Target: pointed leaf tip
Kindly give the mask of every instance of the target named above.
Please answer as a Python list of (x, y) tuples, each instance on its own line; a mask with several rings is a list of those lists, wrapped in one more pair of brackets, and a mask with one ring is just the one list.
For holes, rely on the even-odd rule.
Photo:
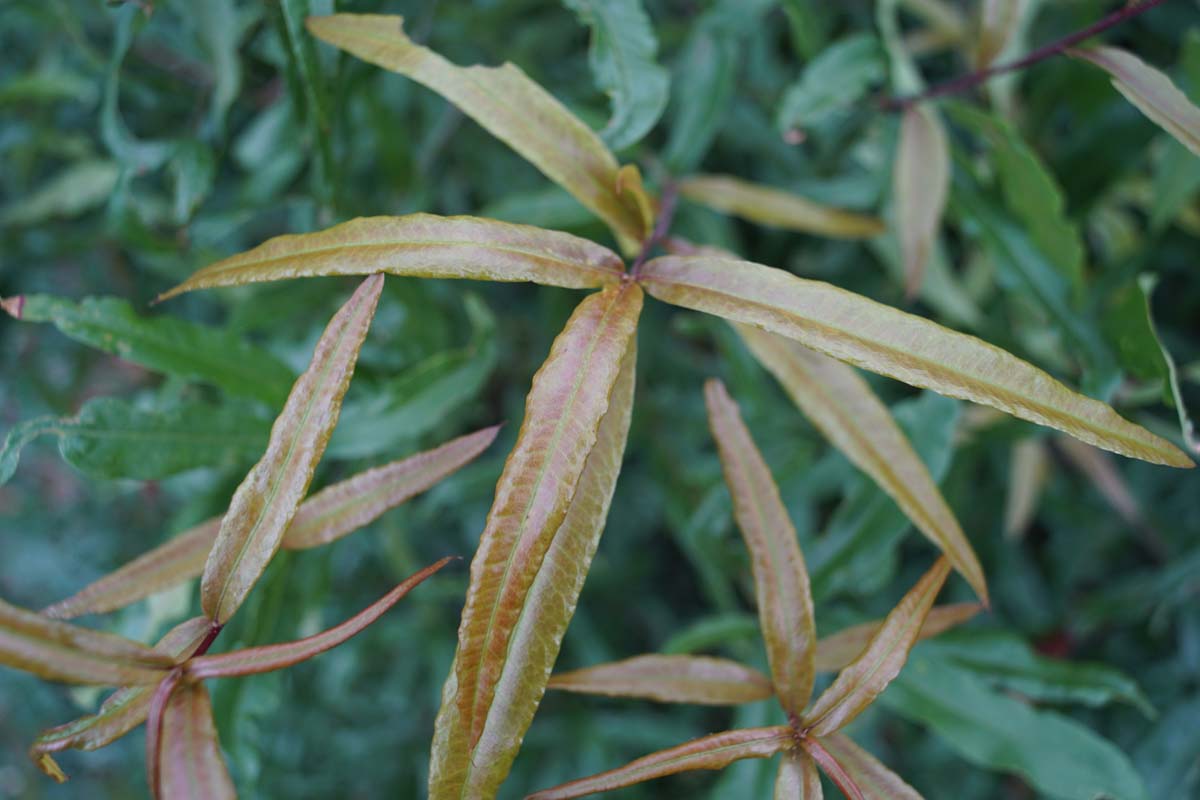
[(0, 298), (0, 308), (14, 318), (18, 320), (22, 318), (22, 314), (25, 302), (25, 297), (21, 294), (6, 298)]

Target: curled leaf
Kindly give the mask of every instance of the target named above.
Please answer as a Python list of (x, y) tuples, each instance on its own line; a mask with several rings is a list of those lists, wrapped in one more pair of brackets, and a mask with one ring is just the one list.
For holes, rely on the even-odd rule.
[(801, 749), (783, 754), (773, 793), (774, 800), (823, 800), (823, 790), (816, 765), (810, 755)]
[(785, 336), (832, 357), (941, 394), (992, 406), (1015, 416), (1062, 430), (1093, 445), (1147, 461), (1181, 467), (1193, 467), (1191, 460), (1170, 442), (1122, 418), (1105, 404), (1072, 391), (1041, 370), (988, 343), (819, 281), (804, 280), (784, 271), (748, 262), (700, 256), (665, 256), (645, 263), (638, 278), (650, 295), (667, 302), (752, 325)]
[[(883, 625), (885, 620), (877, 620), (850, 627), (819, 640), (816, 653), (816, 669), (820, 672), (830, 672), (839, 670), (851, 663), (862, 653)], [(978, 614), (982, 607), (976, 603), (959, 603), (933, 607), (930, 611), (921, 627), (918, 640), (928, 639), (966, 622)]]
[(549, 681), (548, 688), (586, 694), (639, 698), (666, 703), (689, 703), (705, 705), (730, 705), (769, 699), (774, 693), (769, 679), (757, 670), (727, 659), (699, 656), (651, 654), (554, 675)]
[(329, 323), (316, 346), (309, 368), (300, 376), (273, 427), (267, 450), (236, 490), (207, 561), (201, 585), (202, 609), (215, 623), (224, 624), (244, 600), (275, 553), (302, 500), (338, 418), (341, 404), (383, 287), (383, 275), (375, 275), (365, 280)]
[(719, 770), (737, 761), (750, 758), (768, 758), (781, 751), (790, 749), (794, 742), (792, 731), (786, 725), (724, 732), (712, 735), (638, 759), (622, 767), (531, 794), (526, 800), (565, 800), (633, 785), (657, 778), (692, 770)]
[(920, 291), (926, 265), (931, 256), (945, 209), (950, 186), (950, 163), (949, 146), (941, 120), (930, 106), (920, 104), (906, 109), (902, 118), (895, 166), (893, 191), (899, 241), (904, 262), (908, 297), (915, 297)]

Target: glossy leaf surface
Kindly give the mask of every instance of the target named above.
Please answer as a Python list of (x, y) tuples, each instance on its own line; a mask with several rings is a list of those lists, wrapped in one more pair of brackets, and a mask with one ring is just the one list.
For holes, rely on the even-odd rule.
[(759, 671), (730, 660), (705, 656), (663, 655), (652, 654), (553, 675), (547, 688), (586, 694), (640, 698), (666, 703), (686, 703), (708, 705), (732, 705), (771, 698), (774, 693), (769, 679)]

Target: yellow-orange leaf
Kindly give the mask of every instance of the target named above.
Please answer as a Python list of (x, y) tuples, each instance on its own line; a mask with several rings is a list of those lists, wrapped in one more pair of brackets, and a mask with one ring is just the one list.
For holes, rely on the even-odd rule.
[[(816, 653), (816, 668), (818, 672), (830, 672), (839, 670), (851, 663), (861, 654), (882, 626), (885, 620), (876, 620), (850, 627), (819, 640)], [(927, 639), (966, 622), (978, 614), (982, 607), (976, 603), (959, 603), (935, 607), (931, 609), (917, 636), (919, 640)]]
[(773, 691), (770, 680), (759, 671), (730, 660), (703, 656), (650, 654), (554, 675), (550, 680), (548, 688), (587, 694), (638, 698), (667, 703), (688, 703), (706, 705), (730, 705), (750, 702), (771, 698)]
[(821, 744), (838, 763), (859, 789), (864, 800), (922, 800), (922, 796), (895, 773), (843, 734), (834, 733), (821, 738)]
[(236, 793), (220, 752), (208, 690), (203, 683), (182, 682), (174, 691), (162, 716), (159, 752), (158, 783), (154, 795), (162, 800), (234, 800)]
[(618, 162), (600, 138), (584, 123), (515, 65), (459, 67), (435, 52), (411, 41), (403, 31), (403, 19), (398, 16), (362, 14), (339, 14), (307, 20), (311, 34), (370, 63), (404, 75), (438, 93), (576, 197), (584, 205), (606, 222), (631, 255), (648, 232), (635, 203), (621, 196), (617, 188)]
[(638, 277), (648, 292), (658, 299), (778, 333), (834, 358), (943, 394), (992, 406), (1015, 416), (1059, 429), (1097, 446), (1143, 460), (1180, 467), (1193, 467), (1191, 460), (1170, 442), (1124, 419), (1105, 404), (1072, 391), (1041, 370), (983, 341), (822, 282), (802, 279), (784, 271), (749, 262), (698, 256), (665, 256), (645, 263)]
[(679, 191), (682, 196), (717, 210), (738, 216), (753, 222), (794, 231), (833, 237), (855, 239), (881, 235), (885, 229), (882, 222), (874, 217), (824, 206), (789, 192), (740, 180), (727, 175), (697, 175), (679, 181)]
[(309, 368), (298, 378), (281, 413), (275, 420), (266, 452), (236, 490), (206, 564), (201, 584), (202, 611), (218, 624), (224, 624), (244, 600), (279, 547), (299, 507), (338, 418), (341, 404), (382, 290), (383, 275), (368, 277), (329, 323), (316, 346)]
[(919, 293), (926, 264), (931, 256), (947, 201), (950, 181), (950, 164), (949, 147), (943, 126), (935, 110), (924, 103), (907, 108), (903, 114), (893, 175), (894, 179), (893, 195), (900, 247), (904, 262), (908, 297), (914, 297)]
[(709, 736), (638, 759), (623, 767), (538, 792), (528, 796), (527, 800), (567, 800), (594, 793), (608, 791), (687, 771), (700, 770), (719, 770), (737, 761), (750, 758), (768, 758), (781, 751), (790, 749), (794, 741), (791, 729), (786, 726), (768, 727), (730, 731)]
[(634, 338), (643, 295), (637, 285), (627, 284), (592, 295), (577, 307), (536, 376), (526, 402), (525, 420), (497, 486), (496, 497), (474, 558), (455, 660), (445, 686), (435, 732), (429, 784), (431, 798), (491, 797), (507, 774), (543, 693), (601, 532), (623, 453), (632, 407), (635, 361)]
[(775, 334), (737, 323), (735, 327), (757, 359), (776, 377), (799, 408), (847, 459), (869, 475), (897, 504), (921, 532), (936, 544), (982, 599), (987, 602), (986, 581), (976, 555), (927, 468), (885, 406), (853, 368)]
[(798, 716), (808, 703), (815, 675), (814, 660), (816, 639), (809, 579), (796, 534), (771, 473), (742, 420), (738, 407), (720, 381), (710, 379), (704, 387), (710, 427), (717, 443), (726, 481), (733, 499), (735, 516), (751, 555), (758, 609), (776, 696), (785, 711)]
[(950, 571), (949, 562), (943, 557), (926, 573), (891, 612), (858, 658), (839, 673), (832, 685), (818, 698), (803, 720), (805, 735), (821, 737), (841, 729), (872, 703), (901, 670), (929, 612)]
[(590, 288), (618, 282), (624, 269), (619, 256), (605, 247), (565, 233), (475, 217), (443, 217), (420, 213), (405, 216), (358, 218), (315, 233), (280, 235), (250, 250), (215, 263), (196, 272), (188, 280), (160, 296), (161, 300), (192, 290), (305, 277), (337, 275), (367, 275), (380, 272), (401, 276), (519, 282), (526, 281), (568, 288)]
[(816, 764), (808, 754), (802, 750), (796, 750), (784, 754), (780, 764), (773, 795), (774, 800), (823, 800), (823, 790)]

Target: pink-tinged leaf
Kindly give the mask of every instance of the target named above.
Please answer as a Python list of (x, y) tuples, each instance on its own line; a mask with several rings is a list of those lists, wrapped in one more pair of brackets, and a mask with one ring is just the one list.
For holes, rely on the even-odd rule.
[(756, 670), (727, 659), (699, 656), (654, 654), (639, 656), (624, 660), (554, 675), (550, 680), (548, 688), (580, 693), (644, 699), (666, 703), (688, 703), (706, 705), (732, 705), (767, 699), (774, 694), (769, 678)]
[(341, 644), (371, 625), (390, 609), (412, 589), (455, 559), (448, 556), (411, 576), (379, 600), (350, 619), (330, 629), (297, 641), (249, 648), (219, 655), (204, 655), (191, 659), (184, 667), (189, 680), (197, 681), (211, 678), (230, 677), (264, 673), (288, 667), (314, 657)]
[(569, 234), (481, 218), (414, 214), (409, 216), (358, 218), (319, 232), (278, 236), (253, 249), (215, 263), (196, 272), (188, 280), (159, 297), (160, 301), (191, 290), (315, 276), (387, 274), (410, 277), (451, 278), (512, 282), (526, 281), (568, 288), (591, 288), (619, 282), (624, 268), (618, 255), (605, 247)]
[(1050, 460), (1048, 447), (1042, 438), (1030, 436), (1013, 445), (1008, 475), (1008, 492), (1006, 496), (1004, 519), (1004, 530), (1006, 538), (1017, 539), (1022, 537), (1036, 515), (1039, 500), (1049, 472)]
[(23, 295), (17, 295), (6, 298), (0, 298), (0, 309), (7, 313), (15, 319), (21, 319), (24, 307), (25, 299)]
[(922, 796), (897, 775), (843, 734), (835, 733), (821, 739), (821, 744), (825, 749), (841, 766), (861, 791), (864, 800), (922, 800)]
[(204, 684), (183, 682), (172, 693), (161, 720), (161, 736), (158, 748), (159, 763), (155, 797), (164, 800), (232, 800), (237, 795), (221, 754), (208, 691)]
[(51, 619), (0, 600), (0, 664), (29, 672), (44, 679), (71, 683), (101, 685), (147, 684), (159, 681), (175, 664), (171, 657), (147, 646), (115, 635), (95, 631)]
[(774, 800), (823, 800), (823, 790), (817, 766), (809, 754), (803, 750), (796, 750), (784, 754), (778, 772), (773, 795)]
[[(818, 672), (830, 672), (839, 670), (848, 665), (860, 656), (883, 625), (886, 620), (877, 620), (850, 627), (819, 640), (816, 653), (816, 668)], [(920, 630), (918, 641), (934, 637), (973, 618), (983, 609), (978, 603), (958, 603), (931, 608)]]
[(555, 342), (549, 356), (533, 380), (520, 433), (497, 486), (496, 497), (471, 568), (471, 578), (459, 631), (459, 644), (438, 715), (430, 771), (430, 795), (432, 799), (493, 796), (509, 770), (540, 701), (600, 536), (622, 459), (631, 414), (636, 360), (635, 334), (643, 293), (632, 283), (590, 296), (580, 304)]
[(244, 600), (279, 547), (301, 503), (338, 418), (344, 393), (347, 389), (383, 287), (383, 275), (368, 277), (329, 323), (316, 346), (309, 368), (299, 377), (274, 424), (266, 452), (236, 490), (206, 564), (201, 584), (202, 609), (215, 623), (224, 624)]
[(822, 741), (814, 737), (809, 736), (800, 738), (800, 744), (802, 748), (820, 767), (835, 785), (840, 789), (847, 800), (865, 800), (864, 794), (856, 782), (833, 755), (823, 746)]
[(181, 667), (177, 667), (164, 677), (154, 688), (151, 698), (147, 719), (147, 729), (145, 738), (147, 779), (151, 794), (156, 800), (160, 798), (161, 748), (165, 714), (168, 706), (183, 679), (183, 671)]
[(810, 698), (815, 673), (814, 662), (816, 639), (809, 579), (795, 531), (771, 473), (742, 420), (739, 408), (720, 381), (708, 380), (704, 388), (710, 428), (716, 441), (727, 484), (733, 499), (735, 517), (750, 552), (760, 620), (776, 695), (785, 711), (798, 717)]
[(901, 670), (928, 614), (950, 571), (949, 562), (943, 556), (898, 603), (857, 659), (841, 671), (831, 686), (819, 697), (803, 719), (803, 730), (806, 735), (821, 737), (841, 729), (872, 703)]
[[(50, 754), (70, 748), (88, 751), (103, 747), (120, 738), (146, 720), (153, 691), (152, 685), (122, 687), (107, 698), (96, 713), (45, 731), (32, 744), (29, 755), (46, 774), (60, 782), (66, 781), (67, 777)], [(208, 635), (212, 623), (205, 617), (196, 617), (182, 623), (171, 630), (153, 648), (170, 656), (175, 663), (186, 660)]]
[(905, 110), (902, 119), (893, 176), (893, 195), (900, 247), (904, 262), (908, 297), (913, 298), (919, 294), (926, 266), (934, 248), (949, 194), (950, 172), (949, 146), (942, 123), (934, 109), (926, 104), (918, 104)]
[(950, 396), (992, 406), (1015, 416), (1062, 430), (1091, 444), (1142, 460), (1181, 467), (1194, 467), (1190, 459), (1172, 443), (1120, 417), (1107, 405), (1072, 391), (1042, 371), (995, 346), (825, 283), (802, 279), (784, 271), (749, 262), (701, 256), (665, 256), (643, 264), (638, 278), (648, 293), (665, 302), (705, 312), (780, 334), (836, 359)]
[[(363, 472), (323, 489), (302, 503), (284, 537), (282, 546), (287, 549), (305, 549), (331, 543), (370, 523), (384, 513), (431, 487), (475, 458), (492, 443), (500, 428), (496, 425), (458, 438), (436, 448)], [(70, 618), (89, 613), (102, 613), (123, 607), (187, 580), (201, 575), (220, 528), (221, 518), (217, 517), (187, 531), (94, 582), (76, 594), (45, 609), (42, 613), (55, 618)]]
[(789, 192), (748, 182), (727, 175), (698, 175), (679, 181), (679, 191), (682, 196), (717, 210), (738, 216), (753, 222), (789, 230), (826, 236), (853, 239), (873, 237), (882, 234), (885, 229), (882, 222), (874, 217), (824, 206)]
[(775, 376), (799, 408), (849, 461), (869, 475), (897, 504), (919, 530), (945, 553), (952, 563), (986, 604), (987, 589), (983, 571), (971, 546), (926, 467), (890, 413), (855, 369), (785, 338), (739, 323), (735, 327), (756, 358)]
[(594, 793), (614, 790), (682, 772), (698, 770), (720, 770), (737, 761), (752, 758), (768, 758), (781, 751), (792, 749), (795, 743), (792, 731), (786, 725), (724, 732), (712, 735), (638, 759), (622, 767), (531, 794), (525, 800), (566, 800)]
[(1145, 532), (1149, 531), (1140, 503), (1109, 455), (1094, 447), (1060, 436), (1055, 444), (1071, 464), (1083, 474), (1122, 520), (1132, 528)]
[(404, 75), (439, 94), (557, 183), (608, 224), (631, 255), (649, 231), (635, 203), (618, 191), (618, 162), (600, 138), (585, 124), (515, 65), (459, 67), (435, 52), (411, 41), (403, 30), (403, 18), (396, 16), (364, 14), (339, 14), (307, 20), (311, 34), (367, 62)]
[(1113, 84), (1129, 102), (1195, 154), (1200, 156), (1200, 111), (1166, 74), (1147, 64), (1134, 54), (1115, 47), (1098, 46), (1080, 50), (1072, 50), (1071, 55), (1087, 61), (1104, 70), (1112, 76)]

